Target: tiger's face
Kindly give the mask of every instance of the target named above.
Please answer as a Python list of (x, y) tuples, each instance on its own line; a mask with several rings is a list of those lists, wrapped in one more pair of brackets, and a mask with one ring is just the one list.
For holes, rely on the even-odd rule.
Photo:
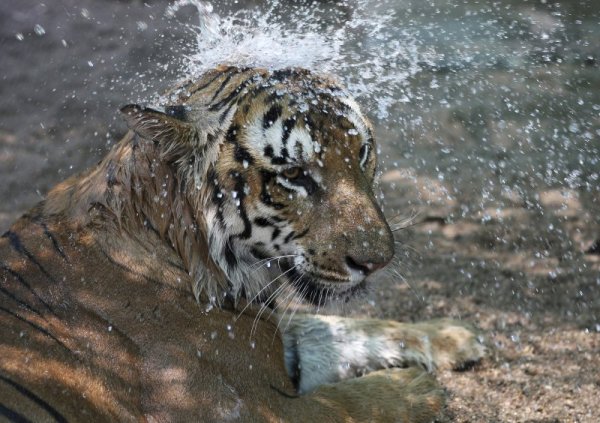
[[(283, 301), (299, 300), (320, 306), (333, 298), (345, 298), (364, 287), (366, 278), (389, 262), (393, 255), (393, 236), (372, 191), (376, 168), (376, 150), (371, 125), (347, 92), (331, 80), (303, 70), (268, 71), (252, 69), (222, 68), (206, 75), (199, 81), (187, 87), (172, 115), (193, 124), (199, 132), (209, 121), (217, 129), (203, 141), (197, 142), (196, 153), (185, 160), (194, 162), (197, 181), (201, 179), (202, 206), (211, 258), (226, 275), (231, 293), (252, 300), (271, 302), (284, 296)], [(207, 109), (215, 113), (212, 120), (205, 117)], [(188, 189), (190, 196), (198, 195), (196, 190)]]
[(310, 74), (289, 72), (286, 77), (272, 76), (263, 82), (263, 91), (257, 95), (250, 90), (240, 100), (214, 166), (216, 181), (213, 199), (218, 209), (215, 225), (226, 229), (230, 249), (220, 253), (222, 265), (226, 269), (263, 260), (272, 264), (271, 278), (280, 277), (290, 283), (303, 298), (313, 303), (321, 303), (332, 297), (339, 297), (359, 288), (367, 276), (389, 263), (393, 254), (393, 237), (373, 194), (372, 188), (376, 169), (376, 152), (370, 124), (362, 114), (354, 101), (340, 88)]

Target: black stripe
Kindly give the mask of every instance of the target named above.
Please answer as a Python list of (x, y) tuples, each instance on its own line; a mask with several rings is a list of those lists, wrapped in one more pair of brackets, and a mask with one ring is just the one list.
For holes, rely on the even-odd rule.
[(231, 103), (221, 114), (219, 117), (219, 124), (223, 124), (231, 109), (235, 103)]
[(299, 239), (303, 237), (308, 233), (310, 228), (307, 228), (307, 229), (300, 233), (294, 236), (292, 239)]
[(301, 176), (289, 181), (291, 184), (302, 187), (306, 190), (307, 194), (310, 195), (314, 194), (318, 190), (318, 185), (316, 181), (312, 177), (307, 174), (303, 172)]
[(271, 159), (271, 163), (275, 165), (283, 165), (288, 163), (288, 162), (285, 158), (281, 157), (274, 157)]
[(212, 194), (211, 198), (213, 203), (217, 206), (217, 219), (222, 227), (225, 228), (225, 223), (223, 213), (224, 202), (225, 200), (224, 195), (221, 191), (216, 172), (213, 166), (208, 170), (207, 177), (207, 181), (209, 184), (213, 184), (212, 190)]
[(210, 101), (211, 104), (218, 96), (229, 82), (234, 74), (235, 73), (230, 71), (232, 70), (228, 70), (226, 74), (226, 76), (217, 90), (214, 94)]
[[(209, 81), (202, 85), (203, 86), (198, 87), (192, 91), (190, 91), (189, 96), (193, 95), (193, 94), (206, 88), (209, 86), (221, 76), (223, 75), (223, 72), (216, 72), (216, 73)], [(230, 70), (231, 68), (227, 69)]]
[(272, 158), (274, 155), (274, 150), (273, 148), (270, 144), (264, 147), (264, 152), (263, 152), (266, 157), (268, 157)]
[(241, 163), (246, 162), (248, 166), (254, 164), (254, 159), (249, 150), (244, 147), (237, 142), (235, 131), (231, 131), (231, 127), (228, 132), (226, 138), (227, 141), (234, 144), (234, 158), (237, 162)]
[(22, 285), (30, 292), (32, 293), (34, 297), (38, 299), (45, 307), (49, 311), (53, 314), (56, 315), (51, 306), (39, 296), (33, 288), (25, 280), (21, 275), (9, 267), (5, 263), (0, 262), (0, 268), (6, 271), (12, 276)]
[(241, 82), (235, 90), (234, 90), (224, 98), (217, 103), (213, 104), (214, 105), (209, 106), (209, 111), (213, 111), (217, 110), (221, 108), (225, 105), (229, 103), (248, 85), (255, 79), (252, 76)]
[(279, 228), (275, 228), (273, 231), (271, 241), (273, 241), (279, 236), (281, 232)]
[(64, 260), (68, 262), (67, 256), (55, 237), (51, 232), (47, 226), (46, 223), (36, 220), (35, 222), (39, 224), (43, 229), (45, 235), (49, 238), (53, 245), (53, 246), (58, 253)]
[(42, 273), (49, 279), (54, 283), (56, 283), (56, 281), (46, 270), (33, 255), (27, 249), (22, 243), (19, 237), (16, 233), (9, 230), (1, 236), (4, 238), (8, 238), (12, 247), (18, 252), (24, 255), (39, 268)]
[(233, 242), (233, 240), (231, 236), (225, 244), (224, 249), (224, 253), (226, 260), (227, 264), (228, 264), (230, 269), (236, 267), (238, 263), (237, 257), (236, 257), (231, 245)]
[(255, 101), (261, 93), (268, 90), (272, 88), (272, 85), (265, 83), (260, 83), (260, 84), (253, 86), (251, 90), (244, 96), (251, 99)]
[(272, 180), (272, 179), (276, 177), (276, 173), (264, 169), (260, 170), (261, 178), (261, 188), (260, 199), (262, 203), (275, 209), (278, 210), (285, 208), (284, 204), (274, 202), (272, 198), (268, 192), (268, 186)]
[(283, 124), (283, 128), (282, 141), (283, 145), (286, 145), (290, 135), (296, 124), (296, 120), (295, 115), (291, 117), (286, 119)]
[(38, 316), (42, 316), (40, 312), (33, 308), (28, 304), (24, 302), (14, 295), (9, 291), (1, 287), (0, 288), (0, 292), (1, 292), (5, 295), (10, 298), (22, 307), (38, 315)]
[(272, 222), (271, 222), (267, 219), (263, 217), (258, 217), (254, 219), (254, 223), (258, 226), (263, 227), (274, 226)]
[(9, 422), (20, 423), (32, 423), (32, 421), (28, 419), (24, 416), (21, 414), (0, 404), (0, 416), (2, 416), (6, 418)]
[(67, 422), (67, 419), (59, 412), (53, 407), (37, 395), (28, 389), (21, 385), (1, 375), (0, 374), (0, 379), (13, 387), (22, 394), (27, 397), (31, 400), (36, 403), (46, 411), (58, 422)]
[(243, 222), (244, 226), (244, 231), (236, 236), (241, 239), (247, 239), (251, 237), (252, 233), (252, 226), (247, 214), (245, 207), (244, 201), (246, 196), (245, 189), (246, 182), (242, 175), (237, 172), (233, 172), (229, 175), (235, 180), (234, 190), (237, 192), (237, 196), (240, 204), (238, 208), (239, 214)]
[(282, 112), (282, 108), (280, 104), (274, 104), (268, 110), (263, 117), (263, 129), (267, 129), (271, 127), (281, 116)]
[(12, 311), (0, 306), (0, 310), (27, 324), (45, 335), (49, 337), (69, 352), (72, 352), (69, 347), (68, 347), (61, 341), (45, 329), (38, 325), (17, 314)]
[(293, 239), (294, 235), (295, 235), (295, 231), (291, 231), (284, 239), (284, 243), (289, 243), (290, 240)]
[(302, 157), (303, 155), (303, 146), (298, 140), (294, 146), (294, 149), (296, 157)]
[(235, 124), (232, 124), (228, 129), (225, 136), (225, 141), (229, 143), (236, 144), (237, 142), (237, 134), (239, 130), (239, 126)]

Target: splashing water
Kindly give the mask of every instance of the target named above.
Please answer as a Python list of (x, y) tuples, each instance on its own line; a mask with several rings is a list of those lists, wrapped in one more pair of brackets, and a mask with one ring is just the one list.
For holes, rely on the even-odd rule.
[[(597, 86), (590, 66), (595, 66), (594, 32), (588, 27), (595, 19), (583, 19), (576, 7), (569, 13), (558, 5), (534, 7), (515, 0), (480, 7), (469, 2), (438, 0), (351, 0), (327, 2), (246, 1), (243, 8), (234, 0), (224, 0), (213, 5), (201, 0), (179, 0), (167, 9), (167, 15), (181, 17), (186, 13), (200, 18), (189, 28), (194, 35), (190, 54), (184, 57), (183, 73), (192, 78), (219, 64), (275, 68), (300, 67), (336, 75), (355, 97), (375, 124), (381, 150), (381, 169), (416, 167), (416, 173), (431, 172), (444, 195), (433, 199), (429, 185), (424, 202), (442, 204), (442, 196), (452, 207), (451, 215), (461, 218), (492, 207), (502, 208), (506, 197), (519, 197), (531, 204), (538, 203), (534, 192), (548, 185), (597, 192), (599, 176), (598, 139), (600, 132), (596, 118), (600, 105), (595, 89), (578, 89), (579, 85)], [(471, 206), (461, 184), (481, 192), (481, 202)], [(582, 75), (568, 77), (576, 67)]]
[(193, 6), (200, 17), (197, 28), (191, 28), (196, 34), (195, 52), (185, 58), (186, 76), (195, 77), (220, 64), (265, 67), (271, 69), (279, 69), (289, 67), (301, 67), (324, 73), (332, 73), (338, 76), (353, 95), (374, 106), (373, 111), (379, 119), (388, 118), (394, 95), (389, 94), (402, 89), (407, 79), (421, 69), (419, 63), (427, 62), (431, 53), (419, 51), (413, 34), (406, 30), (399, 30), (391, 23), (395, 13), (386, 1), (380, 1), (377, 5), (365, 0), (353, 2), (350, 17), (329, 8), (328, 13), (311, 6), (291, 6), (280, 1), (270, 2), (267, 9), (243, 9), (221, 18), (214, 12), (211, 4), (197, 0), (179, 0), (167, 8), (167, 16), (173, 17), (184, 6)]

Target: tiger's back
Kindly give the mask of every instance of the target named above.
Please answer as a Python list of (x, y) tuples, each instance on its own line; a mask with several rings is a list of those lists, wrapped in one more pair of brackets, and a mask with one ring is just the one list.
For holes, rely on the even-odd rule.
[[(122, 346), (115, 348), (115, 338), (103, 336), (108, 327), (73, 300), (82, 292), (73, 289), (73, 280), (91, 283), (103, 283), (93, 272), (93, 268), (100, 268), (103, 264), (92, 250), (68, 237), (77, 233), (63, 233), (62, 228), (40, 216), (39, 207), (17, 221), (0, 239), (2, 307), (0, 311), (2, 341), (0, 348), (3, 359), (0, 365), (0, 386), (4, 416), (17, 421), (20, 417), (35, 421), (52, 421), (93, 420), (122, 415), (124, 408), (131, 408), (130, 399), (114, 397), (121, 391), (137, 387), (131, 372), (135, 367), (131, 361), (133, 355), (115, 355), (113, 364), (123, 377), (110, 379), (110, 387), (98, 364), (100, 357), (109, 351), (103, 348), (126, 351)], [(113, 388), (118, 384), (121, 389)]]
[(280, 413), (262, 409), (264, 404), (273, 404), (278, 409), (285, 398), (273, 394), (272, 386), (293, 393), (282, 362), (283, 352), (273, 324), (264, 321), (251, 341), (248, 336), (253, 320), (249, 315), (236, 320), (231, 312), (216, 309), (207, 314), (197, 303), (187, 288), (191, 282), (175, 256), (157, 243), (152, 260), (141, 266), (135, 263), (135, 253), (124, 239), (103, 243), (95, 233), (82, 230), (65, 231), (64, 222), (37, 214), (39, 207), (15, 223), (0, 239), (1, 272), (0, 345), (0, 409), (10, 422), (25, 418), (31, 421), (136, 421), (145, 416), (175, 420), (220, 421), (232, 418), (266, 421), (282, 417)]

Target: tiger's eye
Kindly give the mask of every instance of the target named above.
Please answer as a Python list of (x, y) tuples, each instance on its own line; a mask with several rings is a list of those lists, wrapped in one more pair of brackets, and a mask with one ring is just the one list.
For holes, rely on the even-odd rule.
[(289, 180), (293, 180), (298, 178), (303, 175), (303, 169), (300, 167), (290, 167), (292, 168), (283, 169), (282, 174), (285, 178)]

